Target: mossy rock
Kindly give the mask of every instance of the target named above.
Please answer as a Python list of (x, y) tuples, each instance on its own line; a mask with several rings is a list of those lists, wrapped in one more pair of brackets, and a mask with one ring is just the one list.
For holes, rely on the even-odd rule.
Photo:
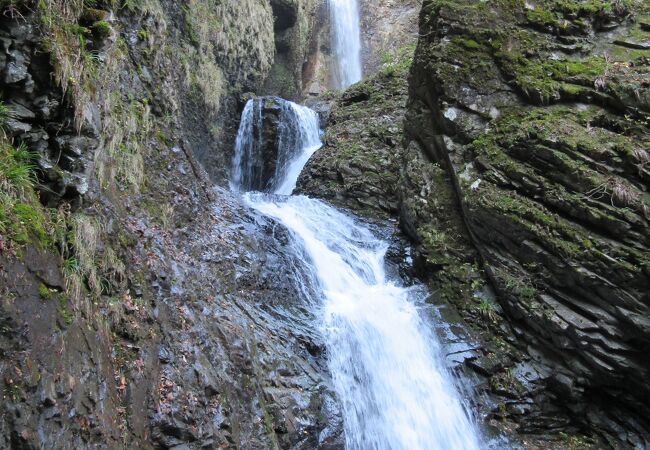
[[(643, 350), (650, 343), (649, 298), (650, 197), (648, 193), (650, 133), (650, 54), (636, 43), (650, 41), (650, 32), (638, 22), (650, 12), (648, 2), (544, 0), (532, 2), (510, 0), (492, 1), (429, 0), (424, 2), (418, 48), (411, 73), (411, 95), (406, 123), (407, 144), (417, 143), (420, 162), (407, 150), (407, 164), (402, 168), (408, 188), (403, 203), (403, 220), (414, 235), (420, 252), (433, 264), (433, 283), (440, 283), (450, 260), (444, 250), (458, 245), (453, 232), (438, 221), (441, 201), (426, 193), (432, 187), (432, 167), (441, 168), (448, 177), (455, 200), (456, 230), (466, 227), (470, 246), (476, 249), (508, 321), (520, 330), (526, 351), (536, 346), (551, 354), (551, 364), (567, 369), (576, 383), (562, 386), (579, 400), (590, 401), (583, 393), (596, 390), (615, 405), (649, 412), (638, 399), (638, 391), (648, 395), (648, 388), (634, 381), (643, 369)], [(460, 308), (467, 320), (473, 321), (479, 307)], [(589, 425), (602, 430), (602, 422)], [(455, 298), (462, 305), (462, 295)]]

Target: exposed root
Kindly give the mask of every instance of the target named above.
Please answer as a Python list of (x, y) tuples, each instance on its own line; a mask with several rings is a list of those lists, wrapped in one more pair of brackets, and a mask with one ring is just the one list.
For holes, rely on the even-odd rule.
[(585, 194), (588, 198), (599, 199), (609, 196), (612, 207), (620, 206), (623, 207), (635, 205), (639, 202), (639, 194), (636, 192), (629, 186), (620, 180), (614, 177), (609, 177), (606, 182), (592, 189)]
[(644, 149), (640, 148), (635, 148), (632, 152), (632, 156), (635, 160), (640, 173), (641, 173), (647, 164), (650, 163), (650, 153)]

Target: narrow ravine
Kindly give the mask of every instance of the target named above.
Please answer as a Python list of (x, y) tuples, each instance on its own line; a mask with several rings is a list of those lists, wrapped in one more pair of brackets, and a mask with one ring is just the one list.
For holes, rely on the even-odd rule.
[[(346, 449), (427, 449), (470, 450), (480, 448), (478, 433), (467, 413), (441, 358), (440, 346), (416, 308), (424, 290), (400, 287), (399, 280), (390, 280), (385, 273), (385, 255), (388, 245), (374, 236), (368, 228), (354, 218), (321, 201), (302, 196), (290, 195), (302, 168), (320, 142), (317, 115), (305, 107), (281, 101), (276, 172), (266, 185), (265, 192), (246, 192), (243, 197), (250, 206), (284, 225), (300, 248), (304, 273), (313, 278), (304, 282), (316, 287), (317, 298), (310, 301), (316, 308), (315, 315), (327, 348), (329, 372), (343, 409)], [(250, 100), (244, 110), (233, 162), (233, 189), (248, 191), (244, 182), (259, 176), (252, 172), (263, 165), (259, 130), (263, 127), (261, 100)]]

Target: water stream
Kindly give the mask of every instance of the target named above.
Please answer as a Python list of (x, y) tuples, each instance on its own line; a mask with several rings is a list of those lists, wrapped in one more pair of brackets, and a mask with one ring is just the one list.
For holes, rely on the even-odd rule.
[[(245, 199), (252, 207), (283, 224), (300, 247), (305, 274), (312, 277), (309, 283), (317, 288), (316, 315), (327, 347), (328, 363), (334, 387), (342, 407), (346, 445), (348, 450), (430, 450), (472, 450), (480, 448), (479, 433), (469, 417), (442, 359), (440, 345), (416, 306), (422, 299), (423, 289), (403, 288), (397, 280), (390, 280), (385, 271), (386, 243), (374, 236), (366, 226), (354, 218), (321, 201), (302, 196), (290, 195), (302, 168), (320, 143), (317, 116), (301, 109), (302, 114), (286, 115), (286, 119), (305, 122), (280, 124), (303, 138), (292, 141), (295, 146), (278, 152), (278, 159), (290, 154), (287, 162), (275, 176), (276, 181), (266, 193), (245, 193)], [(257, 120), (255, 107), (244, 109), (240, 134), (251, 133), (238, 139), (233, 164), (233, 181), (242, 180), (249, 165), (245, 152), (255, 144), (255, 127), (249, 125)]]
[(359, 7), (357, 0), (329, 0), (330, 17), (331, 25), (331, 36), (333, 48), (333, 54), (336, 64), (336, 87), (343, 89), (361, 80), (362, 76), (360, 28)]

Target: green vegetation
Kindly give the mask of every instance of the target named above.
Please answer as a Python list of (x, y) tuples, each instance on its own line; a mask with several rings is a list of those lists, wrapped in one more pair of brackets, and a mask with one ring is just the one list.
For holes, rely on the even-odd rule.
[(5, 104), (6, 103), (0, 101), (0, 127), (3, 127), (8, 119), (11, 118), (11, 108)]
[(382, 62), (383, 64), (382, 73), (387, 76), (398, 76), (405, 77), (408, 73), (413, 61), (413, 57), (415, 52), (415, 45), (408, 45), (391, 52), (385, 52), (382, 56)]
[(4, 138), (0, 138), (0, 235), (16, 252), (20, 247), (32, 242), (43, 248), (52, 245), (55, 226), (50, 216), (40, 204), (35, 189), (37, 181), (33, 162), (34, 156), (23, 143), (17, 146), (12, 145)]
[(100, 39), (105, 39), (110, 36), (111, 30), (110, 24), (106, 20), (102, 20), (94, 23), (91, 27), (93, 34)]
[(137, 192), (143, 185), (145, 181), (144, 170), (144, 160), (147, 150), (146, 141), (151, 133), (151, 124), (150, 107), (146, 99), (141, 101), (126, 98), (121, 92), (114, 92), (105, 99), (104, 108), (106, 113), (103, 125), (105, 135), (107, 139), (102, 152), (96, 156), (97, 166), (97, 176), (101, 187), (114, 193), (119, 192)]
[(491, 322), (495, 322), (499, 319), (494, 306), (490, 301), (484, 299), (479, 304), (477, 307), (478, 312), (480, 317)]
[[(64, 323), (71, 323), (73, 314), (68, 304), (68, 298), (74, 299), (78, 305), (88, 290), (97, 298), (108, 285), (122, 279), (124, 274), (124, 266), (106, 241), (100, 250), (99, 244), (101, 228), (98, 222), (90, 217), (79, 214), (70, 215), (64, 205), (57, 210), (43, 208), (36, 190), (38, 182), (36, 166), (34, 164), (35, 157), (24, 144), (12, 145), (4, 136), (0, 136), (0, 239), (2, 251), (20, 257), (24, 247), (30, 245), (45, 250), (57, 252), (61, 255), (67, 288), (67, 296), (60, 294), (58, 309)], [(42, 283), (38, 287), (38, 295), (45, 300), (53, 298), (55, 294)], [(5, 105), (0, 102), (0, 111), (6, 110)]]
[(73, 313), (70, 309), (67, 298), (63, 294), (59, 294), (58, 298), (58, 302), (57, 309), (59, 316), (64, 325), (66, 326), (70, 325), (73, 321)]
[(570, 435), (564, 432), (560, 432), (559, 435), (561, 444), (569, 450), (579, 450), (594, 449), (596, 444), (596, 443), (593, 439), (586, 436)]
[(44, 300), (50, 300), (52, 297), (52, 293), (48, 287), (45, 284), (41, 283), (38, 288), (39, 297)]
[(607, 76), (608, 63), (605, 57), (597, 56), (581, 59), (550, 59), (545, 55), (539, 59), (524, 55), (524, 51), (530, 50), (532, 36), (527, 32), (521, 32), (519, 37), (520, 41), (515, 45), (510, 38), (494, 40), (492, 44), (495, 51), (496, 60), (507, 75), (512, 77), (512, 83), (527, 97), (536, 103), (545, 104), (553, 103), (561, 98), (563, 93), (567, 96), (573, 96), (579, 93), (584, 89), (595, 89), (598, 80)]

